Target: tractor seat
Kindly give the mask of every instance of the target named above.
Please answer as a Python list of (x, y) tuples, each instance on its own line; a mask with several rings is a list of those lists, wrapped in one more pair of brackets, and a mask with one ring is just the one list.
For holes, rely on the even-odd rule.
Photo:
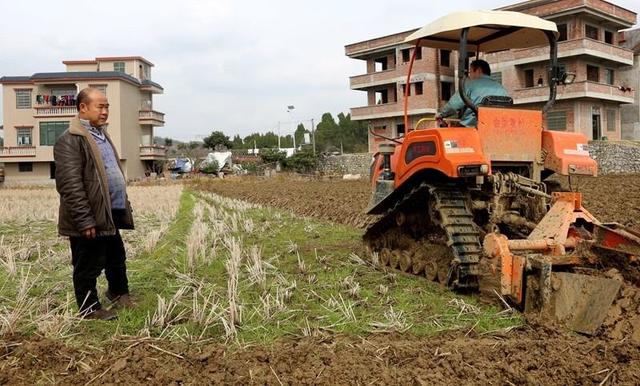
[(480, 105), (481, 106), (503, 106), (507, 107), (513, 105), (513, 100), (511, 97), (507, 96), (486, 96), (481, 100)]

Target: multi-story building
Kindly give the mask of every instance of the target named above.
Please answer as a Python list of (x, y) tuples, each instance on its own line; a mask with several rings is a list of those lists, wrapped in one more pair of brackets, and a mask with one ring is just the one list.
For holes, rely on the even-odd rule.
[[(558, 86), (556, 102), (553, 109), (546, 116), (547, 129), (581, 132), (593, 140), (604, 139), (619, 140), (621, 136), (621, 105), (634, 103), (634, 96), (620, 78), (620, 71), (633, 65), (633, 51), (620, 46), (618, 31), (636, 24), (636, 13), (602, 0), (532, 0), (505, 7), (499, 10), (515, 11), (534, 15), (556, 22), (559, 33), (558, 51), (559, 65), (566, 71), (576, 75), (572, 84)], [(514, 100), (514, 104), (525, 107), (541, 108), (548, 98), (547, 70), (549, 53), (549, 47), (538, 47), (486, 55), (489, 61)]]
[[(350, 77), (350, 86), (352, 90), (359, 90), (367, 92), (367, 106), (351, 108), (351, 119), (368, 121), (370, 128), (378, 134), (388, 137), (395, 137), (403, 134), (406, 130), (403, 117), (404, 99), (408, 69), (414, 47), (403, 43), (404, 39), (416, 30), (407, 31), (348, 45), (344, 48), (346, 55), (352, 58), (366, 61), (367, 73)], [(409, 99), (408, 108), (409, 124), (412, 128), (421, 118), (434, 116), (438, 108), (448, 100), (454, 91), (454, 66), (458, 56), (449, 51), (426, 48), (421, 48), (416, 54), (409, 86)], [(377, 145), (385, 140), (369, 135), (369, 149), (372, 153), (377, 150)]]
[(621, 80), (630, 90), (627, 91), (634, 93), (635, 99), (633, 104), (629, 104), (621, 106), (621, 129), (622, 139), (627, 140), (640, 140), (640, 28), (624, 31), (621, 35), (621, 42), (624, 47), (631, 49), (634, 53), (634, 65), (621, 72)]
[(66, 72), (37, 73), (30, 76), (5, 76), (0, 79), (3, 89), (3, 108), (4, 146), (0, 148), (0, 163), (4, 163), (6, 184), (32, 183), (41, 184), (53, 181), (55, 173), (55, 164), (53, 158), (53, 146), (56, 140), (68, 127), (70, 119), (76, 115), (75, 97), (82, 88), (92, 87), (102, 90), (109, 100), (110, 108), (108, 131), (121, 158), (126, 178), (130, 180), (139, 178), (154, 169), (156, 162), (166, 159), (165, 147), (153, 145), (154, 127), (164, 126), (164, 114), (153, 109), (153, 94), (163, 94), (163, 88), (151, 80), (152, 63), (141, 57), (103, 57), (92, 60), (62, 61), (66, 66)]
[[(583, 132), (589, 139), (621, 139), (620, 105), (634, 103), (634, 96), (620, 80), (619, 71), (633, 65), (633, 51), (619, 45), (618, 30), (632, 26), (636, 21), (636, 13), (602, 0), (531, 0), (499, 9), (532, 14), (556, 22), (560, 33), (559, 44), (559, 62), (567, 71), (577, 74), (573, 84), (558, 86), (558, 94), (556, 106), (547, 116), (546, 124), (549, 129)], [(350, 89), (367, 91), (367, 106), (351, 108), (352, 120), (367, 120), (371, 128), (380, 134), (391, 137), (403, 134), (403, 92), (413, 47), (403, 43), (404, 38), (416, 30), (412, 30), (345, 46), (345, 53), (349, 57), (366, 61), (367, 74), (350, 77)], [(548, 98), (546, 68), (550, 51), (547, 46), (488, 54), (479, 56), (492, 64), (492, 78), (503, 84), (519, 107), (540, 108)], [(412, 127), (420, 118), (432, 116), (456, 90), (455, 78), (456, 54), (445, 50), (423, 48), (417, 53), (412, 74), (408, 114)], [(369, 151), (376, 151), (381, 138), (369, 136)]]

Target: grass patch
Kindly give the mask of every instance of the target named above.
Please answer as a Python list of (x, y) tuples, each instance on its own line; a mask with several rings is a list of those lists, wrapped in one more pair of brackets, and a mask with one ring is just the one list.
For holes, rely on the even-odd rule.
[[(193, 342), (231, 340), (240, 343), (269, 343), (286, 336), (313, 336), (339, 333), (359, 335), (381, 332), (398, 331), (422, 336), (448, 330), (473, 330), (478, 333), (507, 329), (522, 324), (522, 317), (479, 304), (474, 297), (459, 296), (421, 277), (379, 269), (369, 264), (361, 242), (361, 231), (348, 227), (299, 217), (269, 208), (244, 203), (203, 192), (185, 189), (182, 193), (177, 214), (152, 250), (140, 250), (136, 245), (142, 234), (128, 233), (129, 243), (137, 252), (128, 262), (130, 288), (138, 303), (136, 310), (118, 310), (118, 320), (114, 322), (68, 322), (63, 334), (77, 344), (104, 342), (115, 336), (148, 336)], [(75, 304), (63, 307), (72, 292), (71, 271), (66, 241), (56, 237), (54, 225), (46, 222), (38, 225), (40, 242), (58, 249), (56, 264), (45, 264), (42, 258), (18, 262), (21, 269), (31, 268), (30, 277), (39, 279), (28, 290), (22, 304), (18, 302), (21, 283), (27, 282), (23, 273), (11, 276), (0, 266), (0, 299), (10, 306), (0, 307), (0, 317), (26, 306), (42, 307), (43, 298), (59, 306), (46, 307), (61, 324), (75, 312)], [(37, 312), (19, 316), (33, 323), (24, 323), (19, 333), (42, 333), (42, 326), (33, 320)], [(4, 231), (14, 239), (24, 228), (5, 226)], [(156, 229), (160, 224), (149, 218), (142, 229)], [(107, 284), (102, 275), (98, 287), (101, 295)]]

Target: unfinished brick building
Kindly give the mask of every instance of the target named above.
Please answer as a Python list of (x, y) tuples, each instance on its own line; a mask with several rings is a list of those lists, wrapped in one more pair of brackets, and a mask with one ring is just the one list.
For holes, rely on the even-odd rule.
[[(547, 116), (547, 129), (583, 132), (590, 139), (621, 139), (620, 105), (634, 103), (634, 93), (619, 79), (618, 72), (634, 64), (633, 52), (619, 45), (618, 31), (636, 24), (636, 13), (602, 0), (531, 0), (499, 9), (531, 14), (556, 22), (560, 33), (558, 48), (559, 63), (569, 72), (577, 74), (572, 84), (559, 86), (556, 106)], [(367, 91), (367, 105), (350, 109), (354, 120), (366, 120), (375, 131), (386, 136), (397, 136), (404, 132), (402, 99), (412, 47), (402, 43), (412, 30), (348, 45), (344, 49), (348, 57), (367, 61), (367, 74), (350, 77), (351, 89)], [(492, 64), (492, 78), (503, 83), (519, 107), (541, 108), (548, 97), (546, 69), (549, 55), (547, 46), (530, 49), (512, 50), (483, 56)], [(433, 116), (455, 90), (454, 66), (457, 62), (455, 53), (423, 47), (417, 55), (411, 80), (409, 106), (410, 126), (422, 117)], [(376, 151), (380, 138), (369, 137), (369, 151)]]

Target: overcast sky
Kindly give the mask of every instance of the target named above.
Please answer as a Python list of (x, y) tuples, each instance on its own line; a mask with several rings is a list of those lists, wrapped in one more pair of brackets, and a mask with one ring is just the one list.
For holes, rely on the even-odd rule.
[[(142, 56), (154, 63), (152, 79), (164, 87), (164, 94), (154, 96), (154, 109), (165, 113), (166, 125), (155, 134), (185, 140), (195, 139), (218, 129), (230, 135), (275, 129), (279, 122), (319, 119), (323, 112), (339, 113), (366, 104), (366, 93), (349, 90), (349, 76), (365, 73), (364, 61), (348, 59), (344, 54), (344, 45), (422, 26), (438, 17), (454, 11), (479, 9), (479, 3), (486, 9), (508, 5), (515, 1), (494, 0), (474, 1), (460, 0), (446, 1), (353, 1), (337, 0), (309, 1), (275, 0), (268, 1), (228, 0), (201, 1), (191, 0), (121, 1), (29, 1), (3, 2), (0, 29), (0, 75), (30, 75), (37, 72), (65, 71), (61, 60), (93, 59), (97, 56)], [(613, 0), (617, 5), (639, 12), (639, 0)], [(286, 110), (288, 105), (296, 106), (291, 119)], [(282, 133), (292, 126), (282, 122)]]

